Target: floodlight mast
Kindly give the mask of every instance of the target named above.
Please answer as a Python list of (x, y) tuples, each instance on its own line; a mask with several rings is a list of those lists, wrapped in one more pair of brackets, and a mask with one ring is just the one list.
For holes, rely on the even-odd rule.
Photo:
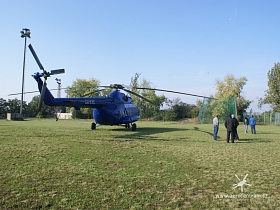
[(61, 96), (61, 79), (56, 78), (55, 80), (57, 81), (58, 87), (57, 98), (60, 98)]
[[(58, 87), (57, 98), (61, 98), (61, 79), (56, 78), (55, 80), (57, 81)], [(56, 121), (58, 121), (61, 110), (59, 106), (57, 106), (56, 109)]]
[(26, 44), (27, 37), (30, 38), (31, 38), (30, 35), (31, 34), (30, 29), (24, 28), (23, 28), (21, 32), (20, 30), (21, 35), (22, 36), (20, 37), (25, 39), (24, 46), (24, 52), (23, 67), (22, 85), (21, 101), (20, 110), (20, 114), (22, 119), (23, 117), (23, 100), (24, 96), (23, 98), (24, 92), (24, 82), (25, 66)]

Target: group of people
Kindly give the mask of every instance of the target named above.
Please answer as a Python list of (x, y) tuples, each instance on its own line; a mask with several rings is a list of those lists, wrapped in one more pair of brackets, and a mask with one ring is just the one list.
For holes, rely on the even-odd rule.
[[(239, 124), (238, 120), (237, 120), (233, 114), (230, 114), (227, 119), (226, 119), (224, 124), (227, 130), (226, 140), (228, 144), (231, 138), (231, 141), (233, 144), (235, 140), (239, 140), (239, 137), (237, 132), (237, 128)], [(256, 120), (255, 120), (253, 115), (252, 115), (249, 120), (246, 116), (244, 119), (244, 130), (246, 134), (248, 130), (248, 125), (250, 125), (252, 134), (256, 134), (256, 130), (255, 128), (256, 124)], [(214, 140), (217, 140), (217, 136), (219, 128), (219, 117), (217, 114), (213, 119), (214, 132), (213, 137)]]
[(256, 121), (253, 115), (249, 118), (251, 119), (248, 119), (246, 116), (244, 119), (244, 130), (246, 134), (248, 131), (248, 125), (250, 125), (251, 129), (251, 133), (254, 134), (256, 134), (256, 128), (255, 130)]

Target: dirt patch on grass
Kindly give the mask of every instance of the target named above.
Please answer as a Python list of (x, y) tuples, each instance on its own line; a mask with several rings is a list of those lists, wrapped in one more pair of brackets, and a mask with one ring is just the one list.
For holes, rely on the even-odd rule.
[(179, 121), (180, 123), (185, 124), (191, 123), (194, 124), (199, 124), (200, 123), (198, 118), (186, 118), (184, 119)]

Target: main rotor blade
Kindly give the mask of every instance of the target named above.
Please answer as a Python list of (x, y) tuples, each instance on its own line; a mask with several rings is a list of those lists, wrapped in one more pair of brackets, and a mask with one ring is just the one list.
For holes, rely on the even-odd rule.
[[(36, 91), (32, 91), (24, 92), (23, 94), (27, 94), (40, 92), (37, 90)], [(23, 93), (12, 93), (14, 94), (10, 94), (7, 96), (18, 95), (22, 94)], [(56, 89), (49, 89), (49, 91), (59, 90), (58, 88), (54, 88)], [(60, 88), (60, 91), (61, 90), (65, 89), (69, 89), (67, 88)]]
[(81, 96), (81, 97), (85, 97), (94, 93), (101, 92), (106, 89), (100, 89), (102, 90), (98, 90), (92, 91)]
[(50, 75), (53, 75), (65, 73), (65, 69), (59, 69), (55, 70), (51, 70)]
[(30, 50), (38, 65), (40, 69), (44, 71), (44, 68), (41, 63), (36, 53), (31, 44), (28, 45), (30, 46), (28, 46)]
[[(26, 94), (39, 92), (38, 89), (37, 91), (33, 91), (25, 92), (23, 94)], [(12, 93), (14, 94), (10, 94), (7, 96), (17, 95), (22, 94), (22, 93)]]
[(186, 93), (175, 91), (161, 89), (147, 88), (137, 88), (135, 89), (149, 90), (160, 91), (164, 92), (168, 92), (173, 93), (186, 95), (205, 98), (215, 99), (216, 98), (210, 97), (199, 95)]
[(123, 88), (123, 90), (131, 94), (135, 95), (148, 102), (152, 104), (153, 104), (155, 103), (146, 98), (136, 93), (129, 90)]

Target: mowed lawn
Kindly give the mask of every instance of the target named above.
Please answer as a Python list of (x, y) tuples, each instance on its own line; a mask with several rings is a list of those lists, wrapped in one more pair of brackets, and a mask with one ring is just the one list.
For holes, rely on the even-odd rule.
[(95, 131), (90, 130), (91, 121), (83, 120), (38, 120), (12, 121), (0, 120), (0, 209), (280, 209), (280, 149), (279, 126), (256, 126), (257, 134), (244, 133), (242, 124), (238, 128), (240, 140), (233, 144), (225, 142), (226, 129), (220, 125), (218, 142), (212, 139), (213, 126), (209, 124), (204, 125), (173, 122), (161, 122), (139, 121), (135, 132), (118, 126), (99, 126)]

